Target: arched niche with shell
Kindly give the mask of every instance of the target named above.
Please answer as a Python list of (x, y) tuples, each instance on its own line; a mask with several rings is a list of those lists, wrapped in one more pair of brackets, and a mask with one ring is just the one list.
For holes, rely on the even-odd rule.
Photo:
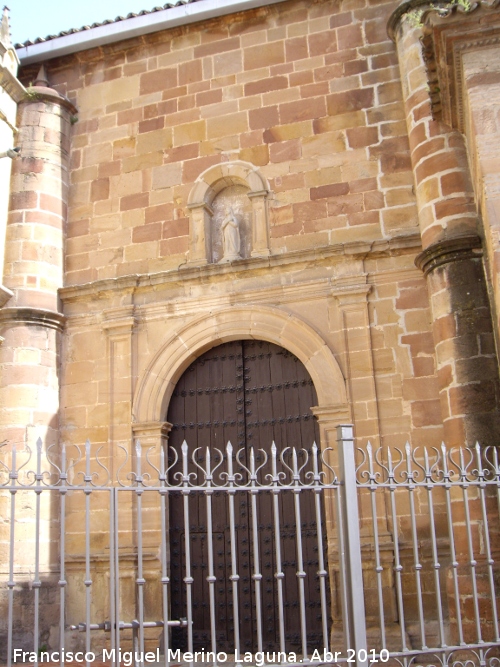
[(269, 255), (268, 205), (269, 185), (254, 165), (241, 161), (232, 161), (211, 167), (203, 172), (196, 180), (189, 195), (188, 202), (190, 221), (190, 239), (188, 263), (192, 265), (202, 265), (212, 263), (227, 263), (254, 257), (264, 257)]

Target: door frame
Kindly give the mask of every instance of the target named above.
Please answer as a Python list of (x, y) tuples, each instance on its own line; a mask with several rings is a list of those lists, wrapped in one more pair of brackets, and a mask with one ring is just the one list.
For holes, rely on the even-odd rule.
[[(234, 615), (239, 647), (247, 649), (256, 641), (255, 650), (280, 651), (280, 637), (286, 625), (288, 647), (300, 645), (302, 624), (307, 625), (308, 640), (313, 641), (318, 630), (313, 603), (328, 606), (329, 588), (324, 588), (324, 600), (321, 596), (322, 581), (315, 592), (317, 569), (324, 571), (323, 554), (315, 564), (311, 559), (319, 548), (320, 535), (326, 536), (326, 528), (310, 531), (310, 525), (317, 525), (319, 513), (325, 518), (312, 493), (301, 493), (301, 508), (295, 507), (301, 519), (301, 539), (297, 540), (297, 530), (287, 528), (290, 516), (294, 516), (295, 496), (286, 490), (275, 497), (259, 492), (259, 485), (252, 494), (237, 494), (234, 500), (210, 498), (210, 520), (205, 515), (205, 495), (191, 492), (189, 530), (192, 540), (189, 549), (191, 562), (187, 565), (182, 511), (185, 500), (179, 493), (169, 496), (169, 538), (172, 548), (170, 560), (172, 585), (170, 595), (172, 616), (184, 616), (187, 592), (181, 584), (181, 569), (189, 567), (189, 577), (196, 579), (197, 600), (192, 599), (194, 649), (206, 642), (208, 648), (210, 631), (206, 611), (216, 593), (231, 598), (230, 566), (233, 536), (237, 545), (238, 577), (241, 581), (238, 591), (238, 611)], [(268, 467), (260, 473), (264, 484), (265, 473), (271, 473), (271, 444), (275, 443), (279, 451), (284, 453), (291, 445), (299, 451), (308, 449), (309, 455), (306, 470), (313, 470), (311, 446), (319, 441), (319, 429), (309, 407), (316, 402), (316, 392), (309, 374), (300, 360), (281, 346), (258, 339), (245, 338), (216, 345), (195, 359), (181, 377), (172, 396), (167, 417), (173, 425), (169, 441), (169, 450), (176, 452), (176, 467), (169, 470), (174, 479), (181, 474), (183, 440), (191, 452), (210, 449), (214, 462), (230, 441), (244, 458), (252, 449), (257, 457), (255, 465), (259, 468), (259, 452), (264, 451)], [(232, 627), (227, 609), (217, 621), (218, 646), (231, 653)], [(210, 578), (225, 558), (225, 573), (212, 588), (198, 568), (202, 562), (208, 565)], [(275, 610), (274, 623), (263, 623), (263, 611), (266, 606), (276, 606), (279, 597), (282, 606)], [(243, 509), (232, 536), (230, 502)], [(276, 548), (266, 560), (258, 556), (265, 551), (265, 532)], [(272, 387), (278, 392), (272, 408), (267, 392)], [(216, 534), (222, 535), (223, 542), (215, 550), (211, 545)], [(251, 426), (254, 419), (263, 419), (264, 432)], [(291, 608), (305, 604), (300, 619)], [(275, 526), (281, 526), (278, 532), (280, 544), (275, 544)], [(276, 566), (287, 585), (277, 581)], [(259, 401), (255, 389), (266, 390)], [(308, 573), (303, 580), (298, 578), (298, 571)], [(183, 632), (178, 638), (181, 643), (188, 640)], [(194, 475), (198, 470), (189, 463)], [(219, 508), (212, 517), (216, 502)], [(223, 421), (228, 430), (221, 427)]]
[[(319, 424), (320, 436), (320, 449), (327, 453), (326, 459), (333, 465), (337, 465), (337, 426), (352, 422), (351, 407), (347, 399), (346, 381), (332, 351), (324, 339), (307, 323), (295, 315), (276, 307), (251, 305), (235, 307), (202, 314), (192, 318), (188, 323), (170, 334), (152, 357), (150, 362), (139, 378), (134, 396), (132, 414), (136, 417), (131, 429), (134, 439), (139, 439), (144, 453), (153, 447), (157, 453), (168, 446), (168, 434), (171, 426), (165, 419), (172, 394), (179, 379), (192, 362), (207, 350), (225, 342), (242, 339), (258, 339), (277, 344), (295, 355), (303, 364), (309, 373), (317, 393), (318, 405), (310, 407)], [(326, 526), (329, 560), (327, 567), (331, 577), (336, 567), (333, 557), (335, 550), (335, 509), (333, 499), (325, 497)], [(333, 590), (337, 586), (332, 582), (332, 606), (335, 598)]]

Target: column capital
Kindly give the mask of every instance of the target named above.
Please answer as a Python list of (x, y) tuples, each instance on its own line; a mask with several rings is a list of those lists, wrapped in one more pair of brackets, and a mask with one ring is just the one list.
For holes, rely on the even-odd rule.
[(331, 405), (315, 406), (311, 408), (312, 413), (317, 419), (319, 424), (330, 424), (336, 427), (343, 424), (350, 423), (352, 418), (350, 408), (348, 404), (333, 404)]
[(63, 314), (53, 311), (28, 307), (10, 307), (0, 310), (0, 322), (21, 323), (48, 327), (59, 331), (63, 331), (66, 319)]
[(457, 261), (482, 257), (482, 242), (480, 237), (476, 235), (468, 235), (466, 236), (442, 240), (433, 244), (427, 248), (416, 257), (415, 262), (416, 266), (423, 271), (424, 275), (426, 276), (440, 266)]
[(172, 427), (172, 423), (165, 421), (151, 421), (145, 422), (132, 423), (132, 430), (134, 438), (141, 440), (141, 442), (152, 438), (156, 439), (161, 438), (166, 439)]
[(111, 336), (121, 336), (130, 334), (137, 322), (135, 315), (135, 306), (125, 306), (122, 307), (105, 310), (103, 314), (105, 319), (102, 324), (102, 328)]

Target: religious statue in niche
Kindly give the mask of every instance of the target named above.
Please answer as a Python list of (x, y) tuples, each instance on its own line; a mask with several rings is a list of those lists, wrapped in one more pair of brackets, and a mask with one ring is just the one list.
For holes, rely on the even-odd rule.
[(211, 237), (212, 241), (212, 263), (225, 263), (243, 259), (250, 256), (252, 207), (251, 202), (247, 195), (248, 188), (241, 185), (229, 185), (216, 196), (212, 204), (213, 211)]
[(227, 213), (221, 224), (223, 247), (223, 256), (219, 263), (241, 259), (240, 250), (241, 242), (239, 230), (239, 222), (238, 217), (231, 206), (229, 206)]

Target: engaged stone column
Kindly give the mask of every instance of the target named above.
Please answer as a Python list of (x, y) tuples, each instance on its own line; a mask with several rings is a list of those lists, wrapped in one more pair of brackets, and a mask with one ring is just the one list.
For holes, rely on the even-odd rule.
[(446, 441), (450, 445), (479, 442), (484, 445), (495, 443), (500, 425), (498, 408), (499, 394), (498, 369), (493, 338), (490, 307), (483, 268), (479, 224), (463, 136), (459, 132), (432, 118), (427, 75), (422, 52), (420, 19), (422, 11), (413, 9), (417, 5), (429, 9), (422, 3), (408, 2), (401, 5), (389, 19), (389, 32), (397, 44), (415, 184), (423, 251), (415, 261), (427, 277), (433, 320), (433, 331), (440, 389), (441, 409)]
[(56, 442), (58, 434), (60, 333), (64, 325), (57, 290), (63, 286), (63, 248), (68, 186), (68, 154), (71, 114), (76, 112), (71, 103), (48, 86), (45, 72), (42, 67), (36, 82), (19, 105), (18, 120), (19, 129), (18, 144), (21, 149), (21, 157), (15, 160), (12, 167), (11, 194), (5, 248), (4, 284), (13, 294), (0, 314), (0, 335), (6, 339), (0, 349), (0, 370), (1, 378), (0, 423), (5, 437), (15, 444), (28, 444), (33, 451), (36, 438), (41, 437), (46, 446)]
[[(13, 294), (0, 311), (0, 336), (5, 339), (0, 347), (0, 428), (3, 437), (24, 457), (24, 446), (29, 447), (36, 462), (36, 439), (42, 439), (42, 470), (49, 469), (46, 454), (49, 447), (58, 443), (59, 423), (59, 382), (60, 358), (64, 320), (57, 292), (63, 285), (63, 248), (68, 186), (67, 166), (71, 115), (75, 110), (71, 104), (48, 86), (45, 73), (41, 70), (36, 81), (19, 104), (17, 141), (22, 155), (13, 162), (5, 248), (4, 285)], [(15, 582), (24, 592), (22, 596), (15, 595), (15, 618), (33, 615), (35, 602), (32, 591), (40, 590), (38, 641), (52, 650), (59, 646), (58, 607), (55, 603), (59, 595), (59, 530), (56, 522), (59, 517), (59, 497), (44, 492), (40, 497), (40, 521), (35, 520), (34, 499), (28, 499), (16, 509), (16, 542), (22, 536), (23, 549), (15, 543)], [(26, 650), (33, 650), (33, 638), (25, 626), (13, 645)], [(35, 547), (38, 538), (38, 573), (33, 570)], [(0, 537), (3, 548), (8, 538), (2, 527)], [(52, 460), (57, 460), (57, 449), (53, 448), (50, 454)]]

